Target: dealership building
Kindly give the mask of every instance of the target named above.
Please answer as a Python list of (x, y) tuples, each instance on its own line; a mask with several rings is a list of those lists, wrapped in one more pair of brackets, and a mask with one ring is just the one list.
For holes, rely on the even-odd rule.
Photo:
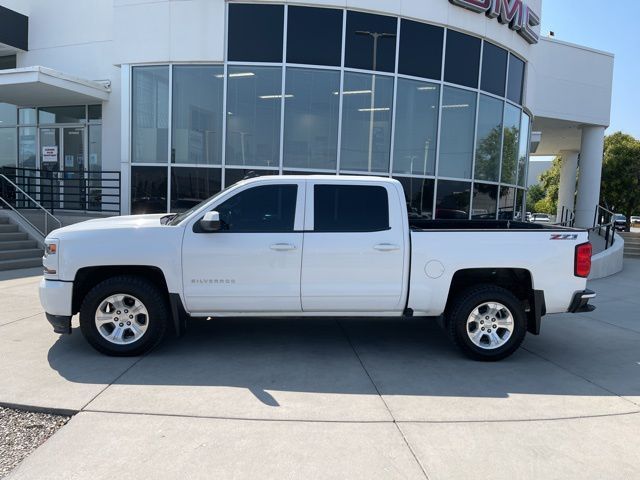
[(525, 202), (529, 155), (559, 155), (563, 157), (560, 203), (563, 212), (574, 212), (577, 226), (590, 226), (598, 203), (604, 134), (609, 123), (614, 58), (611, 54), (540, 36), (541, 0), (312, 0), (300, 2), (242, 2), (213, 0), (0, 0), (0, 165), (9, 178), (58, 216), (73, 211), (93, 216), (118, 213), (172, 212), (183, 210), (248, 176), (280, 174), (369, 174), (396, 178), (403, 184), (411, 215), (427, 218), (521, 218)]

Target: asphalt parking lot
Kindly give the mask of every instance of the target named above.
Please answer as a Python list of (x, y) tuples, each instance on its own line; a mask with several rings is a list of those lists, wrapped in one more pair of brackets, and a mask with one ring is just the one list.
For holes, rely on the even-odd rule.
[(185, 338), (168, 340), (146, 357), (126, 359), (101, 356), (87, 345), (76, 327), (71, 337), (54, 335), (43, 316), (37, 297), (38, 269), (0, 276), (0, 403), (76, 415), (8, 477), (14, 479), (74, 478), (186, 478), (427, 478), (432, 479), (513, 478), (640, 479), (640, 261), (626, 260), (624, 273), (589, 284), (598, 294), (595, 313), (549, 316), (543, 322), (542, 336), (528, 336), (523, 348), (508, 360), (494, 364), (475, 363), (461, 356), (433, 321), (410, 320), (257, 319), (193, 321)]

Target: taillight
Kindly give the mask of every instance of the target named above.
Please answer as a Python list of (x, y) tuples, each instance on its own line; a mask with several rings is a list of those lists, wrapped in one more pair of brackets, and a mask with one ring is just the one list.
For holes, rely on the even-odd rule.
[(591, 268), (592, 247), (591, 243), (585, 243), (577, 246), (575, 252), (574, 272), (575, 276), (585, 278), (589, 276)]

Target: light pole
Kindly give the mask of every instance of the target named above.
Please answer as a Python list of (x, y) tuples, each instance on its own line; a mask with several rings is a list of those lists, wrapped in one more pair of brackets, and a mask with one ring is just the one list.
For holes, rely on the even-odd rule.
[(377, 71), (377, 51), (379, 38), (395, 38), (396, 34), (391, 33), (363, 31), (356, 31), (356, 35), (367, 35), (373, 39), (373, 50), (372, 69), (374, 72), (372, 79), (371, 97), (370, 104), (370, 116), (369, 135), (368, 158), (368, 171), (371, 172), (372, 166), (373, 131), (374, 119), (374, 114), (376, 87), (376, 78), (375, 71)]

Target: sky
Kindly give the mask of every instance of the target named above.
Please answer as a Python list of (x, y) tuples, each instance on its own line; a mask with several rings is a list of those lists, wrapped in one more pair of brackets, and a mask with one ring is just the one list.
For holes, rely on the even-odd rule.
[(611, 120), (607, 135), (621, 130), (640, 139), (640, 77), (640, 37), (638, 33), (638, 20), (640, 16), (640, 0), (542, 0), (542, 35), (547, 35), (553, 30), (556, 39), (582, 45), (615, 54), (614, 81)]

